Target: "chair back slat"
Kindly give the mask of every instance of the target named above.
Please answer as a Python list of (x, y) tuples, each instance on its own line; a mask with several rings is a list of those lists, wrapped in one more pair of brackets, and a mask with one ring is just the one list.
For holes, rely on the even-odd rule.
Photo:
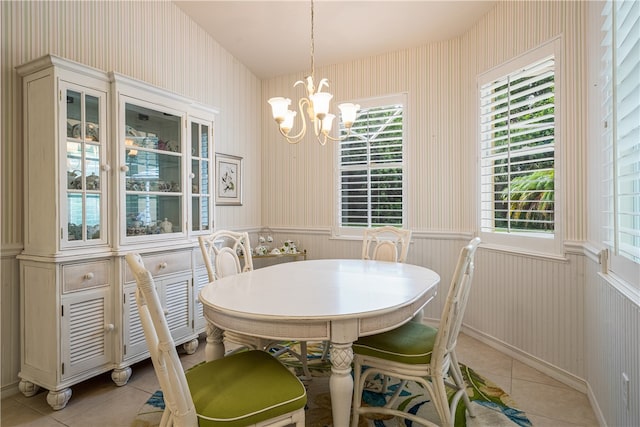
[(197, 426), (197, 417), (185, 375), (160, 302), (151, 273), (146, 269), (139, 254), (129, 253), (125, 258), (136, 280), (137, 285), (136, 294), (136, 301), (143, 330), (154, 368), (162, 390), (166, 408), (169, 412), (175, 426)]
[[(249, 236), (247, 232), (237, 232), (226, 230), (220, 230), (207, 236), (199, 236), (199, 242), (207, 270), (210, 282), (223, 277), (230, 275), (253, 270), (253, 266)], [(244, 262), (241, 263), (240, 258), (237, 254), (241, 254)]]
[(219, 250), (215, 259), (215, 267), (216, 277), (220, 278), (240, 273), (242, 269), (239, 258), (236, 253), (232, 248), (224, 247)]
[(474, 238), (461, 250), (444, 306), (434, 346), (434, 351), (431, 362), (435, 369), (440, 369), (445, 372), (448, 368), (449, 359), (449, 355), (455, 348), (467, 304), (474, 271), (474, 259), (477, 248), (480, 242), (480, 238)]
[(362, 259), (367, 260), (372, 260), (396, 262), (405, 263), (407, 257), (412, 233), (411, 230), (398, 228), (391, 226), (382, 226), (384, 227), (369, 228), (364, 230), (363, 238)]
[(398, 251), (396, 246), (393, 242), (385, 240), (378, 243), (374, 249), (372, 259), (376, 260), (394, 262), (398, 262)]

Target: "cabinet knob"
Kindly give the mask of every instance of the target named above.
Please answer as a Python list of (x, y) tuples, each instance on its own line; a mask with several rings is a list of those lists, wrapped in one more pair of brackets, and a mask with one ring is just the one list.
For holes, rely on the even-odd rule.
[(165, 262), (163, 262), (159, 264), (159, 268), (162, 269), (163, 269), (167, 268), (168, 264)]
[(163, 312), (166, 318), (167, 315), (168, 317), (169, 312), (168, 308), (167, 310), (166, 308)]
[(107, 324), (105, 327), (105, 331), (110, 332), (114, 330), (115, 328), (114, 324)]
[(102, 170), (106, 172), (110, 171), (111, 169), (110, 165), (106, 164), (103, 164), (101, 167)]
[(194, 173), (190, 173), (189, 177), (190, 179), (194, 179), (195, 178), (195, 174)]
[(84, 275), (84, 279), (86, 280), (90, 280), (94, 278), (94, 273), (90, 272)]
[(120, 170), (124, 172), (128, 172), (129, 171), (129, 167), (126, 165), (124, 165), (120, 167)]

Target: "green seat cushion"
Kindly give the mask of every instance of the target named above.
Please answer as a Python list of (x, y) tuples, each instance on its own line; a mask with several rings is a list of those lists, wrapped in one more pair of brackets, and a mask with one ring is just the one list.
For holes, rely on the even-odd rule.
[(418, 322), (411, 322), (411, 321), (395, 329), (382, 333), (364, 337), (354, 342), (353, 349), (356, 354), (371, 356), (387, 360), (408, 364), (429, 364), (437, 333), (437, 329)]
[(195, 366), (185, 373), (199, 421), (199, 426), (229, 426), (240, 427), (260, 422), (304, 407), (307, 400), (306, 391), (302, 383), (275, 358), (262, 351), (249, 351), (235, 354), (221, 359)]

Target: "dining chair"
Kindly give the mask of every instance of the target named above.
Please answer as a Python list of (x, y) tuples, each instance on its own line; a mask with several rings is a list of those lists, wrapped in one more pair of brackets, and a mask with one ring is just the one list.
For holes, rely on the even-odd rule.
[[(457, 404), (462, 397), (469, 415), (474, 417), (455, 351), (456, 344), (467, 302), (474, 271), (474, 256), (481, 239), (475, 237), (461, 250), (446, 299), (438, 329), (419, 322), (410, 321), (395, 329), (382, 333), (361, 338), (353, 344), (354, 358), (354, 390), (352, 410), (352, 427), (357, 426), (360, 415), (370, 413), (392, 415), (424, 425), (436, 427), (436, 423), (408, 412), (392, 407), (408, 381), (414, 381), (420, 384), (429, 392), (443, 426), (453, 426)], [(374, 374), (401, 379), (400, 385), (384, 406), (378, 407), (361, 406), (361, 401), (366, 379)], [(451, 398), (447, 394), (447, 387), (454, 389)]]
[[(370, 228), (365, 229), (363, 234), (362, 257), (363, 260), (374, 260), (405, 263), (407, 258), (412, 234), (412, 230), (389, 226), (384, 226), (380, 227)], [(421, 310), (414, 316), (413, 320), (417, 321), (421, 321), (423, 317), (423, 310)]]
[(181, 364), (163, 312), (151, 273), (146, 269), (139, 254), (129, 252), (125, 258), (136, 280), (136, 300), (145, 338), (151, 357), (152, 363), (163, 393), (165, 408), (159, 426), (191, 427), (196, 426), (218, 427), (265, 426), (282, 426), (291, 424), (301, 427), (305, 424), (305, 408), (307, 397), (304, 385), (280, 362), (264, 352), (255, 350), (238, 353), (216, 360), (199, 364), (185, 372)]
[[(236, 232), (228, 230), (220, 230), (206, 236), (199, 236), (199, 243), (208, 273), (209, 282), (231, 275), (253, 270), (253, 263), (249, 236), (247, 232)], [(278, 357), (284, 354), (290, 354), (300, 361), (305, 379), (311, 379), (311, 374), (308, 367), (307, 358), (300, 354), (306, 354), (306, 347), (299, 353), (292, 349), (291, 345), (229, 331), (224, 331), (225, 342), (232, 344), (234, 348), (230, 350), (231, 354), (245, 349), (266, 350), (274, 357)]]
[(404, 229), (392, 226), (381, 226), (383, 227), (368, 228), (364, 230), (362, 252), (362, 259), (367, 260), (373, 260), (397, 262), (404, 263), (407, 257), (412, 233), (410, 229)]
[[(238, 232), (227, 230), (219, 230), (209, 235), (199, 236), (199, 243), (208, 275), (209, 283), (221, 278), (253, 270), (253, 263), (248, 232)], [(225, 342), (232, 344), (234, 348), (228, 351), (233, 353), (244, 349), (263, 350), (268, 343), (262, 339), (229, 331), (224, 331)]]

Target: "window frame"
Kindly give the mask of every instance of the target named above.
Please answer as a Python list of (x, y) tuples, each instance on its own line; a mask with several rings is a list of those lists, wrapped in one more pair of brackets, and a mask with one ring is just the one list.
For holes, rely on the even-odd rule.
[[(601, 184), (603, 189), (602, 220), (600, 226), (602, 231), (601, 242), (607, 250), (607, 259), (604, 263), (603, 273), (615, 276), (621, 282), (630, 284), (636, 291), (640, 290), (640, 263), (620, 253), (620, 222), (618, 218), (622, 196), (618, 184), (622, 173), (619, 169), (618, 147), (621, 142), (618, 137), (618, 111), (621, 102), (630, 95), (626, 93), (619, 94), (618, 68), (616, 65), (619, 59), (616, 55), (618, 48), (617, 44), (618, 35), (616, 31), (617, 15), (616, 2), (610, 0), (603, 3), (605, 8), (600, 8), (601, 14), (600, 30), (598, 42), (600, 47), (597, 68), (600, 90), (598, 94), (600, 100), (601, 110), (598, 116), (600, 132), (598, 136), (602, 150), (602, 162), (598, 165), (601, 169)], [(638, 8), (640, 5), (632, 3), (619, 3)], [(640, 43), (638, 36), (631, 44)], [(638, 26), (640, 18), (637, 18), (634, 22)], [(635, 34), (631, 31), (627, 35)], [(631, 147), (638, 147), (637, 143)]]
[[(408, 203), (407, 182), (408, 178), (407, 165), (407, 140), (408, 130), (407, 93), (401, 93), (348, 101), (360, 105), (360, 110), (397, 104), (402, 105), (402, 160), (400, 163), (402, 170), (402, 224), (396, 226), (404, 228), (408, 228)], [(364, 231), (367, 227), (345, 227), (341, 225), (341, 212), (342, 208), (341, 195), (341, 142), (336, 142), (334, 150), (334, 195), (335, 199), (333, 205), (335, 209), (333, 217), (334, 223), (332, 237), (337, 238), (356, 238), (361, 239)], [(344, 135), (345, 130), (341, 120), (340, 125), (340, 137)], [(362, 168), (368, 168), (371, 166), (367, 165)]]
[[(562, 73), (562, 58), (561, 54), (562, 38), (558, 36), (477, 76), (476, 81), (476, 175), (477, 179), (476, 188), (476, 224), (478, 236), (482, 239), (484, 245), (507, 251), (549, 257), (562, 257), (564, 252), (563, 243), (564, 228), (563, 219), (563, 153), (562, 145), (563, 133), (562, 112), (563, 108), (562, 97), (563, 88)], [(506, 233), (482, 231), (482, 159), (481, 136), (481, 94), (483, 85), (506, 77), (515, 72), (550, 56), (554, 58), (554, 197), (554, 229), (553, 233), (534, 235), (515, 232)]]

